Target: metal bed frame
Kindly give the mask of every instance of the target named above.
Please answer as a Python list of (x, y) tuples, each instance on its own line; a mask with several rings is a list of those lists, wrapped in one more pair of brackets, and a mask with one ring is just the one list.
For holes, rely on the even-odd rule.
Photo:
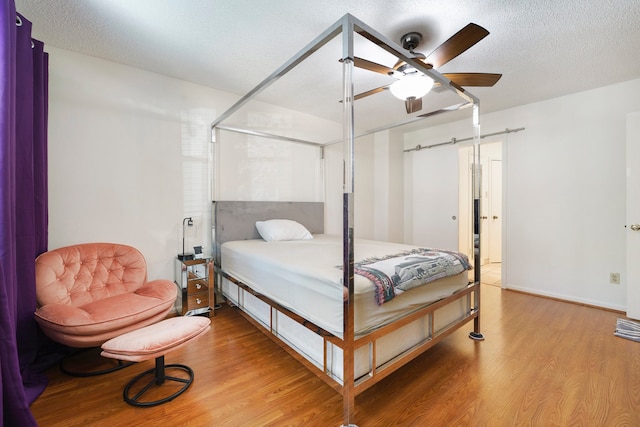
[[(348, 289), (348, 297), (343, 306), (344, 329), (342, 341), (300, 318), (285, 308), (252, 291), (249, 287), (227, 276), (216, 263), (216, 276), (218, 285), (224, 276), (269, 304), (272, 309), (289, 315), (343, 349), (343, 384), (336, 383), (312, 364), (305, 362), (302, 357), (287, 349), (291, 353), (343, 395), (343, 426), (351, 426), (354, 409), (355, 395), (377, 382), (471, 320), (474, 320), (474, 330), (469, 335), (471, 339), (483, 340), (480, 330), (480, 268), (474, 268), (474, 277), (467, 288), (441, 301), (424, 308), (406, 318), (365, 336), (356, 339), (354, 331), (354, 276), (354, 142), (356, 137), (354, 111), (354, 38), (356, 34), (361, 36), (430, 77), (443, 88), (457, 95), (461, 102), (418, 116), (413, 116), (401, 122), (361, 132), (358, 136), (370, 134), (402, 125), (436, 115), (465, 108), (472, 108), (474, 165), (472, 170), (473, 202), (473, 260), (476, 267), (480, 266), (480, 144), (479, 99), (453, 83), (437, 71), (410, 57), (410, 53), (348, 13), (335, 23), (222, 114), (212, 124), (212, 140), (215, 144), (223, 130), (294, 142), (323, 146), (314, 142), (225, 125), (226, 121), (260, 93), (338, 35), (342, 36), (342, 58), (343, 89), (342, 106), (343, 112), (342, 141), (344, 154), (343, 201), (343, 282)], [(469, 298), (471, 310), (462, 321), (450, 326), (437, 336), (433, 336), (389, 364), (389, 369), (374, 368), (365, 380), (354, 378), (354, 356), (356, 348), (365, 345), (375, 346), (376, 339), (421, 316), (429, 316), (433, 326), (434, 310), (458, 298)], [(217, 241), (214, 248), (219, 248)], [(259, 323), (247, 316), (254, 323)]]

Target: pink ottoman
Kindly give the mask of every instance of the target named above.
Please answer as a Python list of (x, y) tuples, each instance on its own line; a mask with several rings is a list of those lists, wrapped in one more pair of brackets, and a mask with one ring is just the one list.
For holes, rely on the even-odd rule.
[[(124, 334), (109, 340), (102, 345), (102, 356), (126, 361), (139, 362), (155, 358), (155, 368), (146, 371), (132, 379), (124, 388), (123, 397), (126, 402), (134, 406), (148, 407), (158, 405), (172, 400), (185, 391), (193, 381), (194, 375), (192, 369), (184, 365), (174, 364), (164, 365), (164, 354), (184, 346), (206, 333), (210, 328), (210, 318), (195, 316), (192, 317), (174, 317)], [(160, 386), (166, 381), (183, 382), (184, 386), (176, 392), (166, 397), (151, 401), (141, 401), (142, 395), (154, 386)], [(130, 388), (144, 377), (151, 375), (151, 381), (133, 396), (129, 396)], [(189, 379), (168, 376), (165, 372), (165, 368), (178, 369), (188, 373)]]

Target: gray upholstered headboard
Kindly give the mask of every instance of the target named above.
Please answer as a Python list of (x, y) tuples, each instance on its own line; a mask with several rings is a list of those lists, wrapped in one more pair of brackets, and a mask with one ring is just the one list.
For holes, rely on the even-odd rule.
[(238, 240), (259, 239), (260, 237), (255, 226), (255, 222), (271, 219), (287, 219), (294, 220), (302, 224), (313, 234), (319, 234), (324, 232), (324, 202), (276, 202), (254, 201), (213, 201), (213, 226), (214, 256), (216, 266), (220, 266), (220, 247), (224, 242)]

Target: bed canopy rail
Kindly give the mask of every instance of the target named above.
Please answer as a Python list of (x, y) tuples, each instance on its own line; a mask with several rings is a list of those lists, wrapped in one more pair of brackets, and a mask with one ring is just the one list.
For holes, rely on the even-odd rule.
[[(343, 195), (342, 206), (343, 258), (342, 262), (343, 282), (348, 294), (343, 304), (343, 383), (342, 387), (343, 403), (343, 425), (352, 426), (356, 389), (354, 371), (354, 263), (354, 142), (356, 137), (370, 134), (401, 126), (441, 114), (467, 109), (471, 110), (474, 134), (474, 158), (479, 159), (480, 142), (479, 99), (441, 74), (436, 70), (413, 58), (412, 54), (348, 13), (332, 25), (219, 116), (212, 123), (212, 143), (217, 143), (223, 130), (279, 140), (322, 146), (339, 142), (343, 143)], [(338, 61), (342, 71), (341, 98), (330, 101), (340, 106), (341, 111), (338, 117), (326, 115), (322, 118), (341, 124), (341, 134), (314, 135), (310, 137), (266, 130), (250, 122), (241, 124), (232, 121), (252, 102), (273, 102), (265, 95), (265, 90), (273, 85), (288, 73), (300, 66), (324, 47), (337, 42), (341, 47), (341, 53), (328, 60), (334, 64)], [(391, 121), (379, 123), (365, 123), (370, 113), (355, 115), (365, 109), (360, 104), (356, 110), (354, 91), (356, 36), (359, 48), (365, 43), (382, 52), (404, 62), (432, 79), (443, 90), (425, 97), (425, 103), (429, 109), (427, 113), (404, 115), (399, 119), (390, 113)], [(477, 165), (473, 170), (473, 218), (474, 264), (480, 266), (480, 169)], [(481, 340), (479, 311), (480, 295), (480, 268), (474, 268), (473, 288), (466, 295), (474, 300), (475, 309), (468, 318), (474, 319), (474, 331), (471, 336)], [(220, 160), (218, 155), (213, 155), (217, 170)], [(216, 191), (218, 183), (214, 183), (214, 200), (218, 200)], [(322, 95), (322, 90), (318, 89), (313, 95)], [(428, 104), (432, 98), (436, 99), (433, 104)]]
[[(458, 101), (421, 114), (410, 115), (398, 120), (379, 126), (374, 126), (367, 129), (356, 129), (353, 137), (359, 137), (413, 123), (431, 117), (463, 109), (479, 107), (479, 99), (468, 91), (454, 83), (436, 70), (428, 67), (422, 62), (412, 58), (410, 53), (369, 26), (350, 14), (346, 14), (276, 70), (214, 120), (210, 126), (213, 132), (212, 137), (215, 143), (215, 129), (224, 129), (256, 135), (256, 131), (246, 127), (225, 125), (225, 122), (250, 102), (258, 98), (260, 94), (342, 33), (342, 56), (337, 60), (343, 64), (343, 69), (353, 68), (354, 58), (354, 33), (360, 36), (389, 53), (395, 58), (405, 62), (429, 77), (444, 90), (456, 94)], [(343, 141), (344, 134), (339, 140), (320, 141), (304, 140), (299, 141), (323, 145), (332, 144)], [(260, 132), (261, 136), (270, 138), (288, 140), (283, 135)], [(354, 103), (353, 97), (347, 98), (343, 92), (342, 105), (348, 110), (347, 102)], [(353, 71), (348, 82), (353, 88)]]
[(232, 126), (218, 125), (216, 129), (232, 132), (240, 133), (269, 139), (273, 139), (307, 145), (318, 147), (323, 145), (318, 144), (318, 143), (301, 139), (279, 135), (269, 134), (269, 133), (246, 129), (238, 128)]
[[(265, 138), (322, 147), (337, 144), (343, 142), (343, 138), (336, 139), (328, 142), (323, 143), (295, 138), (253, 130), (220, 124), (212, 128), (212, 142), (216, 142), (215, 130), (222, 130), (256, 136)], [(449, 107), (437, 110), (414, 117), (410, 117), (406, 120), (362, 131), (358, 131), (353, 138), (358, 138), (384, 131), (400, 127), (431, 117), (441, 114), (471, 107), (473, 104), (465, 102), (463, 103), (455, 104)], [(426, 146), (421, 148), (432, 148), (436, 146), (455, 143), (454, 141), (459, 142), (473, 140), (473, 137), (462, 139), (453, 139), (447, 142), (430, 146)], [(524, 127), (519, 129), (503, 131), (490, 134), (481, 135), (482, 138), (507, 132), (516, 132), (520, 130), (524, 130)], [(408, 149), (404, 152), (415, 151), (415, 149)]]

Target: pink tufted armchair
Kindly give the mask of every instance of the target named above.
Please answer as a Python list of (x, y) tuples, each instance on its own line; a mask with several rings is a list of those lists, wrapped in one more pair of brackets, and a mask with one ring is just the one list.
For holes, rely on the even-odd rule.
[(165, 318), (173, 306), (177, 295), (177, 286), (170, 280), (155, 280), (147, 282), (147, 270), (145, 258), (137, 249), (125, 245), (109, 243), (89, 243), (59, 248), (42, 254), (36, 260), (36, 285), (37, 307), (34, 317), (46, 335), (55, 341), (74, 348), (98, 347), (107, 340), (125, 333), (157, 322)]

